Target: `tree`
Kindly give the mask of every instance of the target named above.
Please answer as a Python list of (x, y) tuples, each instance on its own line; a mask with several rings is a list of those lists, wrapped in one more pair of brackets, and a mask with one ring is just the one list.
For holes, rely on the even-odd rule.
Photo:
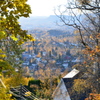
[[(74, 27), (77, 34), (75, 35), (79, 36), (79, 38), (78, 42), (80, 43), (81, 49), (82, 49), (81, 54), (83, 54), (84, 59), (82, 59), (86, 61), (83, 61), (82, 66), (78, 66), (77, 68), (81, 70), (86, 75), (85, 79), (84, 79), (86, 83), (90, 85), (91, 86), (89, 86), (92, 92), (100, 93), (100, 88), (99, 90), (100, 82), (100, 50), (100, 0), (75, 0), (74, 2), (70, 1), (68, 3), (65, 7), (65, 10), (63, 11), (62, 12), (61, 5), (58, 10), (60, 14), (58, 15), (56, 14), (64, 24), (70, 26)], [(70, 12), (70, 17), (69, 19), (63, 14)], [(77, 13), (75, 12), (78, 11)], [(79, 12), (80, 10), (80, 14)], [(83, 68), (80, 68), (81, 67)]]
[(13, 95), (8, 93), (8, 94), (6, 93), (10, 91), (9, 90), (4, 88), (0, 88), (0, 100), (16, 100), (11, 98), (12, 96)]
[(31, 12), (30, 6), (25, 2), (28, 0), (22, 0), (24, 1), (18, 0), (6, 0), (8, 1), (4, 0), (1, 0), (0, 3), (0, 9), (1, 7), (0, 12), (0, 35), (1, 35), (0, 39), (5, 39), (6, 37), (9, 38), (7, 37), (11, 38), (16, 41), (17, 40), (18, 40), (19, 35), (20, 37), (20, 43), (22, 39), (22, 41), (24, 41), (30, 38), (33, 38), (25, 33), (28, 31), (26, 31), (21, 29), (21, 27), (18, 21), (19, 18), (22, 17), (29, 17), (29, 15)]
[(28, 85), (28, 82), (33, 78), (28, 78), (21, 75), (23, 74), (20, 73), (16, 73), (16, 74), (10, 77), (7, 77), (3, 78), (3, 80), (5, 84), (8, 88), (13, 87), (20, 86), (20, 84), (24, 85)]
[(52, 100), (52, 96), (51, 96), (53, 92), (57, 85), (58, 81), (57, 77), (58, 78), (57, 76), (59, 76), (60, 70), (58, 69), (52, 70), (54, 69), (49, 68), (47, 65), (45, 69), (41, 69), (35, 72), (35, 74), (37, 77), (35, 78), (39, 78), (37, 79), (41, 80), (42, 84), (41, 85), (41, 89), (36, 92), (41, 95), (38, 96), (42, 96), (42, 97), (47, 99)]
[(100, 100), (100, 94), (98, 94), (90, 93), (89, 97), (84, 100)]
[[(29, 17), (29, 15), (31, 12), (30, 6), (25, 2), (28, 0), (22, 0), (24, 1), (18, 0), (1, 0), (0, 3), (0, 49), (1, 47), (0, 52), (2, 54), (0, 58), (1, 59), (0, 62), (5, 61), (7, 61), (10, 65), (15, 66), (15, 65), (11, 63), (13, 61), (8, 61), (13, 59), (8, 59), (10, 58), (14, 58), (13, 60), (18, 57), (22, 52), (20, 52), (21, 50), (20, 51), (20, 47), (19, 45), (23, 43), (23, 42), (29, 40), (27, 39), (34, 41), (34, 38), (30, 35), (28, 35), (26, 30), (22, 30), (20, 25), (18, 21), (19, 18), (22, 17)], [(13, 56), (16, 55), (17, 55), (17, 57)]]
[[(22, 17), (29, 17), (29, 15), (31, 12), (30, 6), (27, 4), (27, 0), (0, 0), (0, 73), (2, 73), (4, 71), (12, 76), (10, 81), (12, 82), (13, 81), (17, 79), (18, 78), (23, 79), (21, 78), (20, 77), (21, 72), (20, 70), (18, 74), (17, 72), (17, 77), (14, 78), (15, 74), (13, 72), (12, 74), (12, 69), (15, 73), (14, 69), (15, 71), (14, 67), (18, 67), (18, 69), (20, 69), (22, 61), (21, 63), (21, 54), (23, 51), (22, 47), (21, 49), (21, 44), (24, 43), (24, 42), (29, 40), (34, 41), (34, 38), (30, 35), (28, 35), (26, 30), (22, 30), (20, 25), (18, 21), (19, 18)], [(15, 83), (18, 85), (21, 82), (16, 81)], [(15, 84), (14, 85), (15, 87)]]

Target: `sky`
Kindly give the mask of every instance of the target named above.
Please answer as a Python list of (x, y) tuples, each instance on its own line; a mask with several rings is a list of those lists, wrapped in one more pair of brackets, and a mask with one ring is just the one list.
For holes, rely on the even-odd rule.
[(54, 15), (54, 8), (58, 8), (56, 7), (60, 5), (66, 4), (67, 0), (28, 0), (28, 4), (31, 6), (32, 14), (31, 16), (47, 16)]

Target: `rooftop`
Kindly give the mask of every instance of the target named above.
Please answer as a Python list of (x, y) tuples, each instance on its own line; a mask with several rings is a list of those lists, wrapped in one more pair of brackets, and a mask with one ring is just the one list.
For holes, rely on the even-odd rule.
[(62, 78), (72, 78), (78, 74), (80, 72), (78, 70), (74, 69), (65, 76)]

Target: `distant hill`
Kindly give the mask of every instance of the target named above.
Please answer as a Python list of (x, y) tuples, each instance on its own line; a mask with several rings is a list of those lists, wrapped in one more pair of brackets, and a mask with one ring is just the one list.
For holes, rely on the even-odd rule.
[[(21, 25), (23, 29), (31, 30), (32, 29), (63, 29), (64, 30), (69, 29), (67, 30), (71, 29), (71, 27), (65, 26), (61, 26), (57, 25), (57, 22), (61, 24), (61, 22), (59, 18), (55, 15), (52, 15), (48, 17), (43, 16), (39, 17), (41, 16), (27, 18), (23, 18), (23, 17), (19, 19), (20, 25)], [(71, 16), (66, 16), (67, 18)]]
[(50, 36), (57, 36), (64, 35), (62, 36), (66, 35), (67, 36), (68, 35), (69, 36), (73, 35), (71, 33), (66, 30), (67, 31), (60, 30), (52, 29), (47, 31)]
[[(62, 30), (66, 30), (70, 32), (72, 32), (72, 31), (74, 28), (73, 27), (64, 25), (64, 23), (59, 19), (61, 18), (59, 18), (55, 15), (50, 15), (49, 17), (43, 16), (33, 16), (32, 18), (32, 16), (29, 18), (23, 18), (23, 17), (19, 19), (20, 24), (22, 27), (22, 29), (31, 30), (35, 29), (48, 30), (54, 29), (55, 31), (55, 29)], [(74, 22), (77, 22), (75, 23), (80, 24), (74, 16), (70, 17), (72, 16), (64, 15), (63, 18), (66, 22), (67, 23), (73, 24), (71, 23), (73, 23), (73, 19), (74, 17)], [(78, 14), (77, 18), (83, 23), (83, 21), (85, 25), (86, 24), (85, 20), (86, 16), (84, 15), (79, 16)]]

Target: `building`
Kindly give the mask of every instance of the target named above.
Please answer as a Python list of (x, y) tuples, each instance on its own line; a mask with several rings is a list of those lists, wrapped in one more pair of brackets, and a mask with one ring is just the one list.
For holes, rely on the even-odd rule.
[[(80, 78), (79, 77), (81, 74), (78, 70), (74, 69), (72, 71), (67, 74), (67, 75), (63, 77), (57, 87), (53, 93), (52, 97), (53, 97), (54, 100), (72, 100), (73, 97), (74, 98), (75, 98), (75, 94), (73, 95), (71, 86), (72, 88), (73, 84), (74, 79)], [(85, 100), (83, 99), (77, 99), (79, 100)], [(75, 99), (73, 99), (73, 100), (77, 100)], [(83, 98), (83, 97), (82, 96), (82, 98)]]

